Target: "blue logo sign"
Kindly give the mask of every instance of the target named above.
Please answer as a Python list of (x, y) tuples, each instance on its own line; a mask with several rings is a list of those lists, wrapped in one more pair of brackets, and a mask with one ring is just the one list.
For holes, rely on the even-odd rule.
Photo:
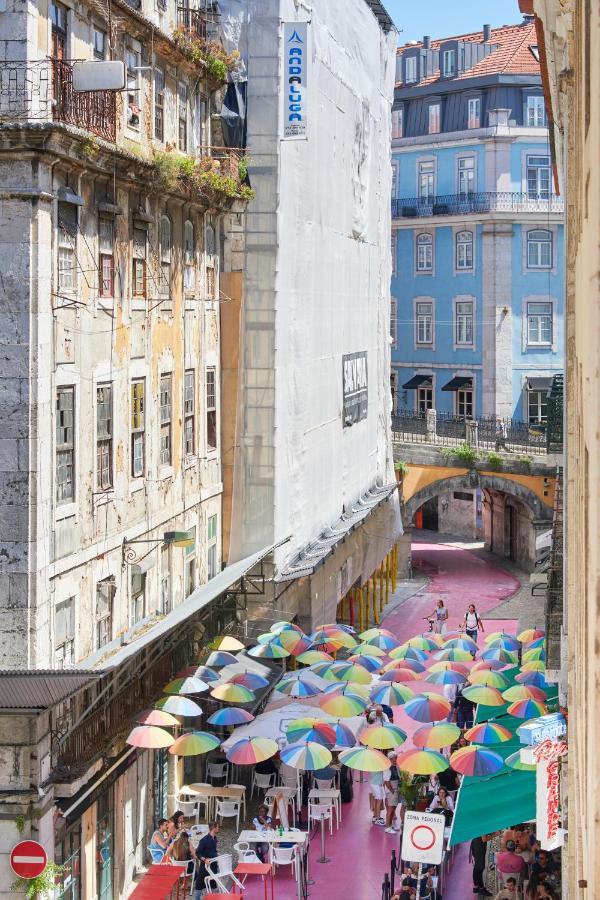
[(307, 23), (284, 23), (284, 45), (285, 49), (284, 70), (284, 130), (283, 137), (289, 139), (302, 139), (306, 137), (306, 99), (307, 67), (308, 60), (306, 52), (307, 34)]

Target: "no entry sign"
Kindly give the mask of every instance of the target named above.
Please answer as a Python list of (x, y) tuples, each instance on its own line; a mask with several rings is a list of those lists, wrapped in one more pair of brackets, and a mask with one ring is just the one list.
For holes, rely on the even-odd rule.
[(404, 861), (437, 865), (442, 861), (445, 821), (444, 816), (423, 812), (407, 811), (404, 820), (401, 856)]
[(46, 867), (47, 863), (47, 856), (46, 852), (41, 844), (35, 841), (29, 840), (25, 840), (16, 845), (11, 852), (10, 857), (10, 864), (13, 871), (17, 876), (26, 879), (31, 879), (36, 877), (42, 873)]

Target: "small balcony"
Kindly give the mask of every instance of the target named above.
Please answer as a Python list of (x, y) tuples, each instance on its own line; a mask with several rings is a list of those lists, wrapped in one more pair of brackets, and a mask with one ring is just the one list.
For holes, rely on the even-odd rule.
[(409, 218), (428, 218), (442, 216), (460, 216), (472, 214), (477, 215), (491, 213), (564, 213), (564, 198), (552, 194), (540, 195), (516, 192), (475, 192), (466, 194), (439, 195), (423, 197), (391, 199), (392, 217), (396, 219)]
[(205, 40), (208, 36), (207, 23), (207, 14), (204, 10), (198, 9), (193, 9), (186, 6), (177, 6), (177, 28), (184, 29), (189, 32), (194, 36)]
[(72, 80), (73, 66), (71, 62), (54, 59), (45, 59), (31, 62), (15, 61), (0, 61), (0, 123), (15, 123), (31, 121), (60, 121), (92, 133), (113, 143), (116, 139), (116, 93), (112, 91), (90, 91), (78, 92), (74, 90)]

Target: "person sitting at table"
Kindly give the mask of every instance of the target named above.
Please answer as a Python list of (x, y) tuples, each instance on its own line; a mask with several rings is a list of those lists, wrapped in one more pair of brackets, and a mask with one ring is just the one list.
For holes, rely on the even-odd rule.
[(434, 796), (427, 808), (427, 812), (439, 812), (443, 814), (447, 825), (451, 823), (453, 816), (455, 807), (453, 798), (448, 794), (445, 788), (440, 787), (438, 794)]
[(511, 874), (520, 876), (525, 868), (526, 864), (522, 856), (516, 853), (516, 843), (509, 839), (506, 843), (506, 850), (497, 854), (496, 859), (497, 870), (504, 875)]
[(510, 876), (506, 881), (504, 887), (495, 895), (494, 900), (517, 900), (518, 896), (517, 891), (517, 881), (514, 876)]
[[(268, 808), (265, 804), (258, 807), (257, 815), (253, 820), (253, 824), (255, 829), (260, 832), (265, 832), (272, 829), (272, 820), (268, 813)], [(269, 848), (269, 844), (265, 842), (256, 844), (255, 849), (256, 854), (263, 863), (267, 861)]]
[(207, 834), (203, 836), (198, 845), (195, 852), (196, 857), (200, 864), (196, 871), (194, 882), (194, 889), (193, 900), (200, 900), (205, 887), (208, 872), (206, 866), (206, 861), (218, 857), (217, 842), (217, 835), (219, 831), (219, 824), (216, 822), (210, 822)]
[(440, 788), (440, 782), (439, 777), (437, 773), (432, 773), (429, 778), (424, 788), (425, 794), (428, 800), (432, 800), (437, 794)]
[[(186, 861), (191, 862), (194, 858), (194, 856), (187, 832), (182, 830), (167, 850), (165, 856), (165, 860), (174, 860), (178, 862), (182, 862)], [(192, 868), (188, 866), (188, 874), (192, 874)]]
[(176, 830), (178, 833), (185, 828), (185, 816), (183, 812), (178, 809), (171, 818)]
[(405, 874), (400, 885), (403, 889), (412, 888), (416, 894), (417, 887), (420, 882), (420, 896), (421, 900), (430, 900), (433, 887), (433, 882), (431, 876), (428, 872), (422, 872), (420, 880), (418, 874), (419, 869), (418, 865), (413, 863), (405, 869)]
[(152, 835), (149, 843), (149, 847), (151, 850), (162, 851), (164, 852), (169, 846), (170, 840), (167, 827), (168, 823), (166, 819), (163, 818), (158, 821), (158, 825)]

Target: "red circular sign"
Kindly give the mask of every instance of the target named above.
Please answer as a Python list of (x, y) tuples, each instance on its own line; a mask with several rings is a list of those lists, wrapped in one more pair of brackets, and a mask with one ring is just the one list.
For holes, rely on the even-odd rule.
[(432, 828), (426, 825), (418, 825), (410, 832), (410, 838), (411, 842), (415, 848), (420, 851), (426, 851), (432, 848), (436, 841), (435, 833)]
[(47, 855), (42, 845), (36, 841), (30, 840), (25, 840), (16, 845), (11, 852), (10, 857), (10, 864), (13, 871), (16, 875), (22, 878), (29, 879), (35, 878), (43, 872), (47, 864)]

